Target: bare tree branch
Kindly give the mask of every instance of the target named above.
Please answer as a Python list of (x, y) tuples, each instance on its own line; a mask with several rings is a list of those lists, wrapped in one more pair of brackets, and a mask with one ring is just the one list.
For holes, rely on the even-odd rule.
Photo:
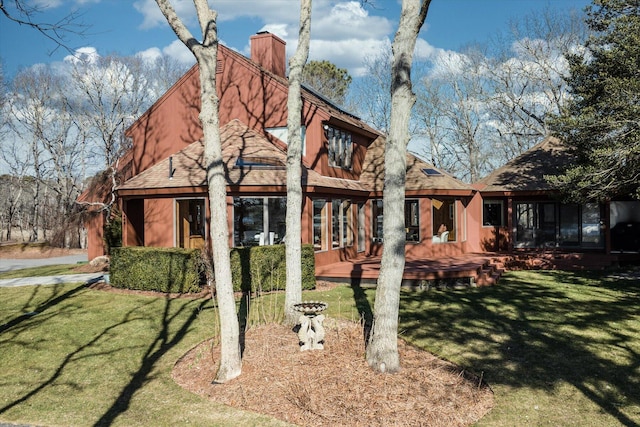
[(81, 36), (85, 36), (88, 25), (83, 24), (78, 21), (81, 15), (79, 12), (71, 12), (55, 22), (40, 21), (36, 18), (45, 13), (42, 7), (28, 5), (23, 0), (15, 0), (7, 2), (0, 0), (0, 11), (7, 19), (20, 25), (34, 29), (53, 42), (57, 45), (52, 52), (56, 51), (60, 47), (72, 53), (75, 50), (69, 46), (66, 37), (70, 34)]

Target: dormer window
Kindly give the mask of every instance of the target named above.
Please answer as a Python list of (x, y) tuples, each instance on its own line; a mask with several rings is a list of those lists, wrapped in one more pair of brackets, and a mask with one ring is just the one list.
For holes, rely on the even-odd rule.
[(352, 135), (348, 132), (325, 124), (325, 131), (328, 141), (328, 152), (329, 166), (350, 170), (352, 166), (353, 146)]

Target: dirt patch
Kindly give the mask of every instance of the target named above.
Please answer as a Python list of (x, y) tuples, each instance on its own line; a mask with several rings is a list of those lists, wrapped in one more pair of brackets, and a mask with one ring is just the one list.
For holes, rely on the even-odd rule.
[(268, 415), (299, 425), (330, 426), (463, 426), (474, 424), (493, 407), (493, 393), (481, 380), (458, 367), (399, 340), (402, 369), (398, 374), (376, 374), (368, 366), (364, 358), (364, 343), (362, 329), (359, 325), (327, 319), (325, 350), (300, 352), (296, 334), (283, 325), (271, 324), (251, 328), (246, 333), (241, 376), (225, 384), (211, 384), (216, 372), (216, 360), (220, 350), (211, 341), (203, 343), (193, 349), (176, 363), (173, 373), (174, 380), (184, 388), (211, 400), (235, 407)]

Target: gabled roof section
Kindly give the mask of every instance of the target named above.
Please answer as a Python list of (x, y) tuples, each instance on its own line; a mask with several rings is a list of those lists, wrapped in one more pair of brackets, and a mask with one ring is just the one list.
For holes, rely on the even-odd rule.
[[(422, 191), (426, 192), (453, 191), (470, 194), (474, 191), (471, 186), (466, 184), (447, 173), (420, 159), (411, 153), (407, 153), (406, 191)], [(384, 182), (384, 149), (386, 141), (384, 137), (378, 137), (369, 147), (364, 162), (361, 180), (364, 184), (372, 188), (373, 191), (380, 192), (383, 190)], [(428, 175), (423, 172), (424, 169), (439, 172), (439, 174), (434, 174)]]
[(329, 122), (339, 123), (342, 127), (346, 127), (350, 130), (355, 130), (358, 132), (366, 135), (373, 139), (384, 134), (367, 124), (358, 117), (346, 111), (321, 94), (309, 87), (302, 85), (302, 99), (312, 104), (319, 107), (330, 115)]
[[(233, 120), (221, 129), (222, 154), (225, 165), (227, 186), (241, 186), (280, 187), (284, 190), (286, 183), (286, 153), (278, 148), (263, 135), (249, 128), (238, 120)], [(204, 145), (202, 141), (196, 141), (185, 148), (129, 180), (117, 189), (121, 192), (140, 192), (163, 189), (170, 193), (173, 189), (199, 187), (206, 187), (207, 183), (204, 161)], [(324, 177), (312, 170), (305, 170), (303, 172), (303, 185), (364, 192), (369, 190), (357, 181)], [(258, 164), (250, 160), (268, 159), (268, 164)]]
[(474, 186), (482, 192), (514, 192), (549, 191), (554, 189), (547, 182), (543, 176), (562, 173), (566, 167), (575, 161), (575, 157), (564, 143), (554, 137), (549, 136), (529, 150), (506, 164), (478, 182)]

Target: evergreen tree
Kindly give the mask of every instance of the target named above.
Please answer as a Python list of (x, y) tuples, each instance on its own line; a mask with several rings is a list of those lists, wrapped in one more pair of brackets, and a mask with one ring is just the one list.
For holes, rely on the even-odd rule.
[(345, 100), (346, 95), (352, 80), (346, 69), (339, 68), (334, 64), (328, 61), (325, 60), (321, 61), (310, 61), (304, 65), (302, 78), (303, 84), (309, 87), (334, 103), (338, 105), (343, 105)]
[(553, 128), (575, 153), (577, 161), (567, 169), (563, 175), (548, 177), (549, 181), (563, 192), (568, 199), (577, 201), (609, 199), (618, 196), (640, 198), (640, 0), (594, 0), (593, 5), (587, 8), (587, 24), (594, 33), (587, 42), (586, 51), (581, 55), (575, 55), (570, 58), (570, 76), (568, 80), (572, 97), (567, 106), (553, 122)]

